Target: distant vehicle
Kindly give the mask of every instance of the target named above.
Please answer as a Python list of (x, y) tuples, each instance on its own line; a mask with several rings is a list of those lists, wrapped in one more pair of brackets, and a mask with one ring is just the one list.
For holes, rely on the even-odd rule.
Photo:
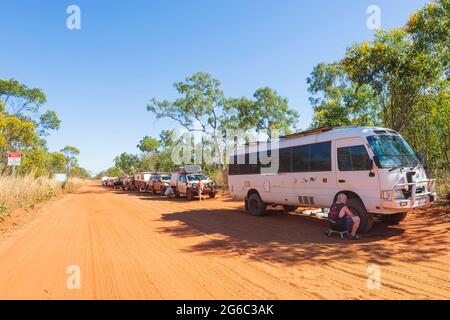
[[(253, 215), (264, 216), (268, 205), (283, 205), (286, 211), (293, 211), (300, 207), (329, 208), (336, 200), (339, 193), (345, 193), (348, 197), (348, 205), (361, 219), (360, 232), (367, 232), (372, 228), (374, 219), (379, 219), (387, 224), (394, 225), (400, 223), (411, 209), (430, 206), (436, 199), (435, 181), (427, 178), (425, 170), (411, 148), (401, 135), (390, 129), (367, 127), (348, 127), (335, 129), (318, 129), (283, 137), (276, 143), (257, 143), (248, 145), (238, 150), (230, 159), (228, 185), (232, 198), (245, 200), (245, 208)], [(274, 161), (280, 164), (271, 168)]]
[(209, 195), (210, 198), (214, 198), (216, 195), (216, 184), (205, 175), (203, 174), (200, 166), (187, 166), (178, 169), (172, 174), (170, 183), (175, 193), (176, 197), (186, 196), (189, 201), (193, 200), (195, 196), (199, 196), (200, 180), (203, 186), (202, 195)]
[(133, 179), (132, 181), (133, 177), (131, 177), (127, 176), (122, 179), (122, 185), (121, 187), (123, 191), (133, 191), (130, 189)]
[(110, 178), (105, 176), (101, 178), (101, 183), (103, 186), (107, 186), (107, 184), (109, 179)]
[(109, 177), (107, 181), (107, 186), (113, 188), (114, 188), (114, 185), (118, 178), (116, 177)]
[(158, 175), (153, 176), (150, 189), (153, 194), (158, 194), (156, 193), (164, 194), (167, 188), (170, 186), (171, 176), (170, 174), (159, 173)]
[(113, 188), (116, 189), (121, 189), (123, 188), (124, 182), (127, 178), (128, 177), (121, 177), (117, 178), (114, 182)]
[(134, 175), (134, 189), (140, 192), (145, 192), (149, 190), (149, 183), (151, 180), (153, 175), (155, 175), (155, 174), (148, 172), (142, 172)]

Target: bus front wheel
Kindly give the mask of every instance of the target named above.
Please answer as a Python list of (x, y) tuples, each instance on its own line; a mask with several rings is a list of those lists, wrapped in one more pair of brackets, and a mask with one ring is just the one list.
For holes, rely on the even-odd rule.
[(405, 213), (398, 213), (396, 214), (386, 215), (381, 217), (381, 220), (383, 224), (390, 226), (398, 225), (399, 224), (406, 218), (407, 214)]
[(350, 198), (347, 203), (349, 208), (351, 209), (353, 213), (360, 217), (360, 226), (358, 230), (359, 233), (363, 233), (364, 234), (370, 232), (373, 227), (373, 219), (372, 215), (368, 213), (363, 203), (358, 199), (354, 198)]
[(267, 215), (267, 205), (265, 204), (257, 193), (254, 193), (249, 196), (248, 201), (248, 209), (251, 215), (256, 216), (263, 216)]

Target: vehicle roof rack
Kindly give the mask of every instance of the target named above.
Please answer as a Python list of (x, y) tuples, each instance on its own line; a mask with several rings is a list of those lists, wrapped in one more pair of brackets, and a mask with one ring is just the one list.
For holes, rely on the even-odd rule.
[(288, 135), (287, 135), (280, 137), (280, 139), (287, 140), (305, 136), (318, 134), (334, 130), (334, 128), (326, 127), (322, 127), (324, 128), (318, 128), (305, 131)]
[(197, 165), (187, 165), (187, 166), (174, 169), (175, 174), (176, 173), (187, 174), (201, 173), (202, 171), (202, 167)]

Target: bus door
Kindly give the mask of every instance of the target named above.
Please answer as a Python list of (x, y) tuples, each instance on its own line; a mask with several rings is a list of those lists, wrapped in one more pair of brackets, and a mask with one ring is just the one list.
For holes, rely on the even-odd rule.
[(367, 201), (375, 204), (380, 200), (380, 190), (378, 176), (375, 166), (371, 159), (367, 143), (361, 138), (348, 138), (335, 141), (335, 157), (337, 188), (341, 191), (350, 191), (354, 192), (360, 196), (368, 207)]

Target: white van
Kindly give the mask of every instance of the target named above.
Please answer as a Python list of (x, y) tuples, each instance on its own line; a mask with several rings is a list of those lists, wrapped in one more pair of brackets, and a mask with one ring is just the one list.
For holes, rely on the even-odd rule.
[(428, 206), (436, 200), (435, 181), (427, 178), (425, 170), (409, 145), (397, 132), (389, 129), (369, 127), (348, 127), (336, 129), (327, 128), (312, 130), (283, 137), (271, 143), (258, 143), (250, 144), (236, 151), (230, 159), (228, 184), (231, 196), (236, 199), (245, 200), (245, 207), (252, 215), (261, 216), (266, 214), (267, 205), (283, 205), (286, 211), (294, 211), (299, 207), (329, 208), (341, 192), (348, 194), (348, 204), (361, 218), (360, 232), (367, 232), (372, 228), (374, 217), (388, 224), (399, 224), (411, 209)]

